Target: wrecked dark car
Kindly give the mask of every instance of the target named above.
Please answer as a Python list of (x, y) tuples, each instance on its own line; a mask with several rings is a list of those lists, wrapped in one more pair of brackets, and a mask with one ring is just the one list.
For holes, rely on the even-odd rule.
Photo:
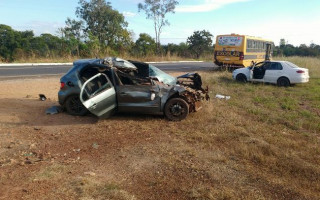
[(201, 101), (205, 99), (209, 100), (208, 89), (203, 89), (200, 75), (196, 73), (191, 73), (180, 76), (176, 78), (169, 75), (157, 68), (149, 64), (135, 61), (128, 61), (118, 58), (111, 58), (100, 59), (82, 60), (74, 62), (74, 66), (61, 79), (61, 87), (58, 94), (59, 102), (69, 114), (76, 115), (85, 115), (89, 111), (93, 114), (99, 117), (108, 117), (115, 112), (121, 112), (153, 114), (164, 114), (169, 120), (176, 121), (185, 119), (190, 112), (198, 111), (201, 107)]

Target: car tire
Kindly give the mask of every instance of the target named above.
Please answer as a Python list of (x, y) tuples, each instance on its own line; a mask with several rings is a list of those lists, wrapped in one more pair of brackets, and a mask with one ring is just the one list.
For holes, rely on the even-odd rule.
[(88, 111), (84, 106), (81, 101), (79, 97), (79, 95), (71, 95), (73, 96), (69, 96), (66, 101), (64, 106), (68, 114), (76, 116), (83, 116), (87, 114), (88, 112)]
[(184, 119), (188, 116), (189, 112), (189, 106), (187, 102), (184, 99), (180, 98), (171, 98), (173, 99), (169, 99), (166, 104), (164, 109), (164, 113), (167, 119), (168, 119), (171, 121), (180, 121)]
[(277, 81), (277, 85), (280, 87), (289, 87), (290, 86), (290, 82), (288, 78), (284, 77), (280, 77)]
[(238, 74), (236, 77), (236, 81), (240, 82), (245, 83), (247, 82), (247, 78), (244, 74), (240, 73), (242, 74)]

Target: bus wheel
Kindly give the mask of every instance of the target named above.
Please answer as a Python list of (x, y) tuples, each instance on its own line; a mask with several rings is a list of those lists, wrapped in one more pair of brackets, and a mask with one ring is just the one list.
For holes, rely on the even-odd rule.
[(247, 81), (247, 79), (245, 75), (243, 74), (239, 74), (236, 76), (236, 80), (239, 82), (246, 83)]

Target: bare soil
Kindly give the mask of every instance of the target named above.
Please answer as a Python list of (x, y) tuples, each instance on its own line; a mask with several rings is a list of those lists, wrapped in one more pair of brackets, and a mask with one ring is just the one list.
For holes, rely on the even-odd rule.
[[(171, 132), (164, 132), (158, 127), (171, 126), (175, 128), (178, 124), (170, 123), (162, 116), (154, 116), (118, 115), (106, 120), (99, 120), (91, 115), (84, 117), (77, 117), (62, 113), (54, 115), (46, 115), (44, 111), (53, 105), (57, 105), (57, 93), (59, 89), (59, 78), (13, 80), (1, 81), (0, 102), (0, 199), (87, 199), (175, 199), (183, 197), (189, 188), (196, 182), (202, 182), (203, 175), (192, 174), (192, 169), (168, 168), (167, 164), (168, 160), (163, 158), (169, 156), (176, 157), (174, 150), (177, 146), (184, 147), (183, 142), (174, 137)], [(193, 165), (188, 155), (179, 155), (181, 162), (188, 162), (188, 165)], [(40, 102), (38, 94), (45, 94), (48, 99)]]

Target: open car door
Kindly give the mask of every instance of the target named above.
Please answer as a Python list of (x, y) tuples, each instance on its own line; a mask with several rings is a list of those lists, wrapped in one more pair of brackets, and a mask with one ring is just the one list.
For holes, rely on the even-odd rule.
[(251, 81), (253, 78), (253, 72), (256, 66), (256, 64), (255, 62), (252, 66), (252, 68), (250, 70), (249, 76), (249, 80), (247, 81)]
[(81, 89), (80, 95), (80, 99), (84, 106), (93, 114), (99, 117), (109, 117), (113, 112), (116, 108), (117, 104), (116, 97), (116, 92), (114, 88), (114, 87), (109, 79), (106, 74), (101, 73), (99, 73), (92, 77), (84, 83)]

